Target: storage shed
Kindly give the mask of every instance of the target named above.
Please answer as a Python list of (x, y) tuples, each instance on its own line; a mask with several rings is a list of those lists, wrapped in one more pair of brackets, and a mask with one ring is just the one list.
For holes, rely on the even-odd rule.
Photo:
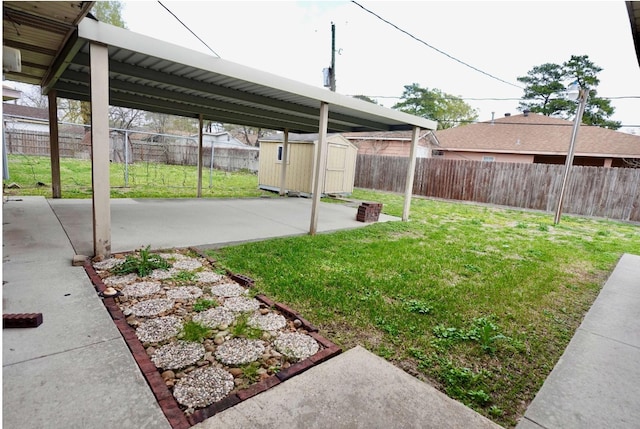
[[(299, 193), (304, 196), (312, 195), (315, 166), (314, 161), (317, 150), (318, 134), (296, 134), (290, 133), (288, 140), (285, 187), (285, 191)], [(352, 193), (354, 185), (357, 147), (350, 142), (340, 134), (334, 134), (327, 137), (328, 144), (326, 169), (324, 176), (324, 184), (321, 188), (323, 194), (335, 194), (348, 195)], [(280, 134), (260, 138), (260, 149), (258, 178), (260, 188), (273, 191), (280, 191), (284, 151), (284, 136)]]

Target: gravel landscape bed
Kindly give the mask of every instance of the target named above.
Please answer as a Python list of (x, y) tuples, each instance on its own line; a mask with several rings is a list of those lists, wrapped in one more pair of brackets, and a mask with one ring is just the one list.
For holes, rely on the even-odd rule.
[(211, 261), (190, 250), (175, 250), (155, 253), (170, 264), (170, 268), (151, 270), (147, 276), (115, 273), (127, 256), (120, 254), (91, 265), (105, 286), (114, 288), (118, 293), (114, 300), (160, 375), (186, 417), (227, 397), (262, 382), (323, 350), (325, 346), (315, 339), (301, 321), (282, 311), (268, 301), (266, 303), (254, 298), (250, 289), (214, 267)]

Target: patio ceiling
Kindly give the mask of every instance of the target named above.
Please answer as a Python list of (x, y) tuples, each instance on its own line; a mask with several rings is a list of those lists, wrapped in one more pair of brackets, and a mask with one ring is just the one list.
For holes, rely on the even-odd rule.
[(4, 80), (8, 80), (38, 85), (49, 78), (53, 72), (54, 61), (60, 54), (67, 41), (75, 31), (78, 22), (86, 16), (94, 2), (82, 1), (66, 2), (6, 1), (2, 3), (3, 9), (3, 47), (9, 47), (20, 50), (22, 62), (22, 70), (18, 72), (4, 72)]

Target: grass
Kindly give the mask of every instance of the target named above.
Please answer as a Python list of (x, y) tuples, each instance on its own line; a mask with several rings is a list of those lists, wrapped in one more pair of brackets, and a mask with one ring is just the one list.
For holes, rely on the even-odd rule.
[[(125, 187), (124, 174), (125, 164), (110, 163), (111, 198), (189, 198), (196, 197), (197, 183), (197, 168), (193, 166), (169, 165), (154, 163), (137, 163), (128, 166), (129, 187)], [(3, 181), (4, 185), (17, 184), (19, 189), (4, 188), (4, 194), (12, 196), (40, 196), (51, 197), (51, 166), (49, 157), (9, 155), (9, 163), (10, 179)], [(202, 176), (202, 196), (206, 198), (256, 197), (274, 194), (259, 190), (257, 175), (247, 172), (227, 172), (214, 170), (211, 183), (209, 179), (209, 170), (205, 169)], [(91, 161), (63, 158), (59, 161), (61, 165), (61, 190), (63, 198), (91, 198)]]
[[(640, 254), (640, 228), (629, 224), (566, 216), (559, 225), (553, 225), (553, 215), (422, 199), (413, 199), (410, 222), (377, 223), (364, 228), (328, 234), (277, 239), (212, 250), (211, 255), (226, 268), (253, 277), (259, 291), (300, 311), (320, 328), (322, 333), (345, 348), (362, 345), (417, 377), (427, 380), (443, 391), (504, 426), (513, 427), (555, 364), (622, 253)], [(402, 211), (402, 196), (358, 190), (353, 195), (358, 199), (384, 202), (384, 213), (399, 216)]]

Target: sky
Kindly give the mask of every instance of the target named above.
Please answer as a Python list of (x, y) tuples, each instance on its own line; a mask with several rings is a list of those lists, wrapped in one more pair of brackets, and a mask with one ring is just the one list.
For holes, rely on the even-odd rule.
[[(625, 1), (585, 2), (537, 1), (533, 2), (387, 1), (357, 1), (363, 6), (431, 46), (425, 45), (349, 1), (233, 1), (181, 2), (162, 1), (169, 9), (223, 59), (319, 87), (323, 85), (323, 68), (329, 67), (331, 60), (331, 22), (336, 26), (336, 68), (337, 92), (349, 95), (366, 94), (389, 108), (397, 102), (405, 86), (414, 83), (460, 97), (478, 112), (480, 121), (503, 117), (505, 113), (517, 114), (518, 99), (524, 94), (517, 77), (526, 75), (533, 67), (547, 63), (561, 64), (573, 55), (588, 55), (590, 60), (603, 69), (598, 75), (600, 83), (597, 89), (599, 97), (637, 97), (611, 100), (616, 110), (611, 119), (636, 128), (620, 130), (640, 132), (640, 67), (635, 53)], [(157, 1), (126, 1), (122, 17), (130, 30), (213, 55), (208, 48), (188, 31)]]

